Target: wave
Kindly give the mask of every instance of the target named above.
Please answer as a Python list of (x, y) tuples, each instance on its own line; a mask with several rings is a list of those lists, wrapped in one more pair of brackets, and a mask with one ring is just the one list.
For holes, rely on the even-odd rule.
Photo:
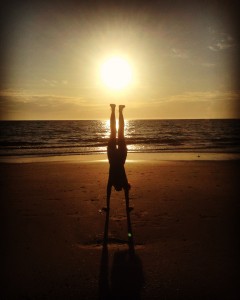
[[(240, 153), (240, 120), (131, 120), (126, 122), (125, 130), (126, 134), (126, 142), (128, 146), (129, 152), (165, 152), (169, 151), (180, 152), (186, 151), (191, 152), (229, 152)], [(19, 121), (10, 121), (6, 122), (0, 122), (1, 135), (0, 136), (0, 156), (19, 155), (61, 155), (80, 154), (105, 153), (107, 146), (109, 134), (105, 121)]]

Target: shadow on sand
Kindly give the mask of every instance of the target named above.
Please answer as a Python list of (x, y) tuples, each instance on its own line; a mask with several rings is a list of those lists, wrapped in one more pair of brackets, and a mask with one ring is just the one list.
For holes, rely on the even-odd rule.
[(99, 299), (109, 300), (120, 299), (132, 299), (137, 300), (141, 299), (140, 295), (144, 282), (143, 270), (141, 261), (135, 251), (129, 209), (127, 208), (128, 245), (128, 249), (116, 251), (113, 256), (113, 260), (112, 265), (111, 272), (109, 272), (109, 253), (108, 244), (115, 241), (108, 238), (109, 216), (109, 211), (106, 211), (106, 216), (103, 242), (101, 260), (100, 264), (99, 283)]

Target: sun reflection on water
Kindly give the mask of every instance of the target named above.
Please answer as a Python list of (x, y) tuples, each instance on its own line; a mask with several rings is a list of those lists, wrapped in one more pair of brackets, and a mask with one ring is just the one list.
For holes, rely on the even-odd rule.
[[(103, 122), (104, 134), (104, 138), (106, 138), (110, 136), (110, 131), (111, 133), (110, 126), (110, 121), (109, 119), (104, 121)], [(126, 120), (124, 122), (124, 126), (125, 138), (128, 135), (129, 131), (129, 122), (130, 121)], [(119, 128), (119, 122), (117, 118), (116, 120), (116, 128), (117, 132)]]

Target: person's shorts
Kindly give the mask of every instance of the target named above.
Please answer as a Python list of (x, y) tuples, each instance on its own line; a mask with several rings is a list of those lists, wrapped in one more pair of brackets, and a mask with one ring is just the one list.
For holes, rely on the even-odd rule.
[(113, 161), (117, 159), (123, 162), (124, 163), (126, 159), (127, 155), (127, 150), (126, 143), (124, 139), (118, 139), (118, 148), (117, 145), (117, 140), (115, 139), (110, 139), (108, 143), (107, 150), (108, 157), (109, 161)]
[(117, 148), (116, 138), (111, 138), (110, 140), (109, 138), (107, 149), (108, 160), (110, 161), (114, 158)]
[(125, 161), (127, 156), (127, 149), (125, 139), (119, 139), (118, 142), (118, 146), (119, 156), (120, 154), (122, 161), (123, 159), (125, 163)]

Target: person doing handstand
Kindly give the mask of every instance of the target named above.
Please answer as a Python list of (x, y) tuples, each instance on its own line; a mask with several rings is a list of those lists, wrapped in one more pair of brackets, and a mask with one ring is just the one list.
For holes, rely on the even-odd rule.
[(109, 174), (107, 188), (107, 209), (111, 208), (110, 207), (110, 199), (112, 187), (114, 187), (116, 191), (124, 190), (127, 208), (129, 208), (129, 191), (131, 187), (128, 182), (124, 166), (127, 156), (127, 149), (124, 134), (124, 120), (123, 113), (124, 105), (119, 105), (119, 119), (118, 138), (117, 142), (116, 133), (117, 135), (116, 124), (115, 112), (116, 104), (110, 104), (111, 108), (110, 125), (110, 138), (108, 142), (107, 151), (108, 158), (110, 166), (109, 170)]

